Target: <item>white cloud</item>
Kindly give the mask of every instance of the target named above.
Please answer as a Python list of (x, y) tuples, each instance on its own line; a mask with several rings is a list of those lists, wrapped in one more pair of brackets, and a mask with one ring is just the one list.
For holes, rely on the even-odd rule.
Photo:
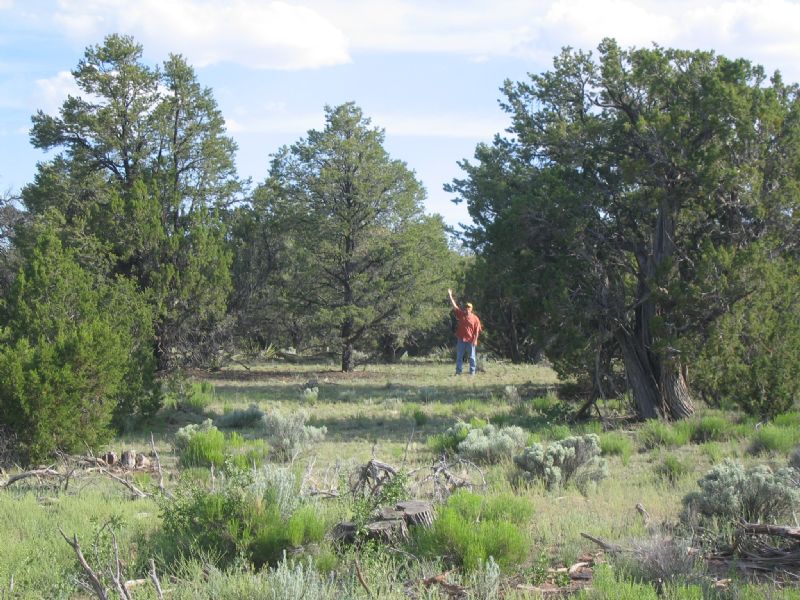
[(55, 76), (48, 79), (40, 79), (36, 80), (36, 90), (32, 105), (48, 114), (56, 114), (64, 101), (68, 95), (80, 96), (81, 92), (76, 83), (71, 73), (66, 71), (61, 71)]
[(295, 69), (317, 68), (349, 62), (347, 41), (343, 33), (317, 12), (306, 7), (281, 1), (237, 0), (218, 2), (210, 0), (139, 0), (135, 2), (120, 0), (61, 0), (54, 19), (69, 35), (82, 40), (115, 32), (133, 35), (151, 55), (162, 57), (169, 52), (183, 53), (192, 64), (200, 67), (212, 64), (231, 62), (254, 68)]
[(489, 140), (497, 133), (503, 131), (508, 125), (507, 120), (502, 117), (493, 118), (482, 115), (472, 115), (447, 113), (443, 114), (414, 115), (410, 114), (387, 114), (374, 116), (373, 123), (385, 129), (387, 135), (396, 136), (413, 136), (479, 140)]
[[(488, 140), (508, 126), (507, 120), (502, 115), (496, 118), (489, 116), (473, 114), (456, 114), (450, 112), (439, 114), (383, 113), (370, 116), (372, 126), (383, 128), (387, 136), (448, 138), (455, 139)], [(285, 103), (273, 102), (252, 110), (241, 107), (234, 109), (230, 115), (226, 117), (226, 128), (232, 134), (292, 134), (300, 137), (311, 129), (319, 130), (325, 127), (325, 115), (320, 111), (315, 112), (293, 113)]]
[(0, 10), (4, 10), (11, 9), (13, 6), (13, 0), (0, 0)]

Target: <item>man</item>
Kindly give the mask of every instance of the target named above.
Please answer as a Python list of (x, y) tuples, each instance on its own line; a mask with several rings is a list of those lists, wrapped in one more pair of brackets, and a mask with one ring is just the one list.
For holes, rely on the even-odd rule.
[(456, 339), (457, 337), (456, 353), (456, 375), (461, 375), (463, 366), (463, 356), (466, 351), (469, 351), (469, 371), (471, 375), (475, 375), (476, 371), (476, 349), (478, 342), (478, 338), (482, 328), (479, 318), (472, 311), (474, 306), (469, 302), (465, 304), (463, 309), (459, 307), (453, 296), (452, 289), (448, 289), (449, 298), (457, 320)]

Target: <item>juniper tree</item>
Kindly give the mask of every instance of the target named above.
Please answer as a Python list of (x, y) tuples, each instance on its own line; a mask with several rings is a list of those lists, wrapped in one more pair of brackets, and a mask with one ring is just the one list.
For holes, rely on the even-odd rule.
[(714, 322), (752, 292), (747, 265), (763, 256), (779, 256), (796, 248), (799, 107), (796, 86), (785, 85), (777, 74), (768, 82), (762, 69), (744, 60), (731, 60), (710, 52), (657, 48), (623, 50), (612, 40), (604, 40), (597, 55), (566, 49), (555, 59), (553, 69), (520, 82), (505, 82), (503, 108), (512, 116), (508, 135), (476, 149), (476, 163), (461, 162), (468, 176), (449, 187), (467, 202), (476, 225), (468, 231), (467, 240), (504, 282), (503, 290), (514, 298), (520, 319), (526, 321), (562, 373), (589, 373), (597, 394), (608, 393), (617, 363), (624, 364), (625, 379), (641, 417), (681, 418), (694, 412), (687, 371)]

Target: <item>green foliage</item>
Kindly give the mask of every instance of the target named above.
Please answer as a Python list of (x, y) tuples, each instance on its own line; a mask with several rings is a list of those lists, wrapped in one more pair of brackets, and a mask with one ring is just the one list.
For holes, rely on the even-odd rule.
[(506, 494), (481, 496), (460, 490), (451, 496), (440, 510), (432, 528), (415, 530), (415, 542), (417, 553), (426, 556), (445, 556), (471, 571), (482, 567), (490, 557), (503, 568), (518, 566), (527, 558), (530, 548), (530, 539), (522, 528), (532, 513), (532, 508), (526, 500)]
[[(310, 131), (307, 137), (275, 154), (268, 181), (255, 192), (255, 218), (270, 217), (280, 268), (274, 277), (283, 284), (280, 294), (269, 294), (260, 287), (262, 308), (272, 321), (300, 326), (307, 337), (342, 349), (342, 371), (353, 370), (356, 351), (379, 351), (392, 355), (414, 332), (434, 327), (442, 318), (441, 292), (454, 269), (455, 253), (450, 251), (441, 217), (425, 215), (423, 208), (424, 189), (404, 162), (390, 158), (383, 146), (384, 136), (353, 102), (326, 109), (325, 129)], [(289, 344), (302, 337), (295, 329)]]
[(747, 469), (738, 463), (726, 459), (722, 464), (717, 465), (698, 481), (699, 490), (688, 494), (683, 501), (685, 509), (684, 520), (690, 522), (696, 519), (703, 525), (732, 523), (741, 520), (758, 523), (784, 523), (791, 519), (800, 506), (800, 473), (792, 468), (783, 468), (775, 471), (764, 465), (757, 465)]
[(756, 454), (764, 452), (776, 452), (785, 454), (791, 451), (800, 441), (800, 431), (795, 427), (785, 427), (774, 424), (768, 423), (755, 431), (751, 439), (750, 452)]
[(489, 464), (494, 464), (506, 459), (510, 459), (526, 445), (529, 434), (521, 428), (516, 426), (497, 427), (491, 424), (480, 427), (470, 428), (465, 438), (458, 444), (457, 449), (458, 454), (476, 463)]
[(251, 404), (245, 409), (238, 409), (226, 412), (215, 420), (215, 425), (221, 428), (234, 429), (240, 429), (250, 427), (255, 427), (261, 423), (265, 413), (255, 404)]
[(681, 446), (687, 444), (689, 440), (689, 431), (684, 427), (680, 428), (658, 420), (649, 420), (640, 429), (638, 433), (638, 440), (642, 447), (649, 450), (662, 447), (671, 448)]
[[(443, 433), (430, 436), (427, 440), (427, 445), (434, 454), (451, 454), (456, 452), (459, 444), (466, 438), (473, 426), (472, 424), (459, 421), (454, 425), (450, 427)], [(484, 422), (481, 426), (485, 426)]]
[(219, 467), (222, 465), (225, 459), (225, 434), (212, 426), (208, 429), (204, 431), (199, 431), (189, 437), (188, 443), (179, 455), (182, 466), (186, 467), (203, 466), (207, 467), (213, 465)]
[(751, 287), (746, 302), (738, 302), (731, 312), (720, 320), (702, 351), (695, 375), (699, 389), (713, 404), (738, 406), (749, 414), (764, 417), (771, 417), (790, 409), (800, 397), (800, 380), (795, 376), (796, 366), (800, 360), (800, 273), (795, 259), (783, 261), (770, 256), (762, 259), (752, 270)]
[(624, 464), (626, 465), (635, 448), (633, 442), (629, 436), (621, 433), (611, 432), (599, 434), (599, 442), (601, 450), (601, 454), (605, 456), (620, 456)]
[(173, 500), (163, 500), (161, 508), (165, 540), (161, 544), (170, 548), (172, 552), (189, 556), (216, 556), (218, 566), (230, 565), (239, 557), (244, 557), (255, 566), (278, 562), (286, 549), (322, 540), (327, 530), (328, 525), (317, 506), (297, 503), (285, 514), (281, 510), (290, 507), (279, 501), (282, 491), (271, 483), (272, 476), (266, 471), (252, 470), (244, 471), (234, 470), (211, 490), (192, 484), (180, 485)]
[[(476, 224), (463, 236), (478, 256), (467, 281), (476, 289), (486, 326), (511, 342), (502, 346), (516, 361), (527, 357), (546, 341), (548, 358), (562, 377), (588, 381), (598, 396), (627, 385), (639, 415), (645, 418), (682, 418), (693, 410), (685, 401), (683, 368), (705, 347), (711, 359), (707, 391), (766, 406), (774, 398), (776, 408), (797, 394), (798, 379), (791, 375), (800, 347), (799, 286), (794, 282), (798, 169), (796, 90), (778, 77), (768, 80), (762, 68), (740, 59), (732, 60), (709, 51), (689, 51), (659, 47), (623, 48), (614, 39), (604, 39), (595, 53), (566, 48), (553, 60), (553, 68), (504, 85), (502, 105), (512, 121), (506, 133), (476, 148), (473, 160), (459, 163), (466, 174), (447, 188), (465, 201)], [(715, 327), (728, 313), (731, 321)]]
[(657, 477), (672, 484), (687, 476), (690, 472), (690, 468), (688, 464), (682, 461), (677, 456), (670, 454), (666, 454), (655, 467), (654, 471)]
[(546, 449), (539, 444), (534, 444), (524, 449), (523, 453), (514, 457), (514, 461), (528, 479), (543, 481), (549, 490), (558, 489), (573, 481), (584, 493), (590, 484), (596, 484), (607, 476), (607, 462), (599, 456), (601, 452), (599, 438), (594, 433), (586, 436), (571, 437), (549, 444)]
[(325, 437), (328, 429), (324, 426), (319, 428), (306, 424), (309, 417), (308, 413), (302, 410), (297, 410), (285, 415), (272, 410), (263, 416), (261, 423), (276, 457), (280, 460), (288, 461), (293, 459), (303, 450), (312, 444), (319, 442)]
[(207, 363), (215, 361), (219, 330), (230, 291), (230, 253), (225, 244), (226, 229), (220, 210), (234, 199), (241, 186), (235, 173), (233, 140), (224, 134), (225, 122), (209, 90), (201, 87), (192, 68), (178, 55), (171, 56), (160, 69), (142, 64), (143, 49), (129, 37), (112, 33), (99, 45), (88, 47), (73, 73), (79, 92), (65, 101), (56, 117), (40, 111), (33, 117), (32, 145), (43, 150), (64, 150), (51, 161), (41, 162), (35, 182), (23, 190), (23, 203), (35, 219), (55, 208), (65, 216), (57, 232), (66, 245), (73, 246), (95, 273), (110, 278), (121, 275), (144, 293), (154, 323), (159, 343), (146, 345), (149, 351), (158, 348), (159, 369), (182, 363)]
[(314, 387), (307, 387), (302, 390), (303, 401), (308, 404), (312, 405), (316, 403), (319, 395), (319, 390), (316, 386)]
[(600, 564), (593, 571), (592, 589), (580, 592), (576, 597), (581, 600), (659, 600), (659, 596), (654, 587), (645, 583), (640, 583), (628, 580), (616, 573), (609, 564)]
[[(158, 395), (147, 389), (152, 380), (152, 363), (137, 364), (139, 341), (134, 332), (134, 325), (145, 325), (136, 320), (138, 301), (135, 292), (121, 281), (111, 284), (97, 281), (77, 264), (72, 253), (64, 248), (54, 235), (43, 232), (24, 269), (18, 274), (1, 319), (9, 325), (0, 331), (0, 422), (16, 434), (26, 461), (42, 461), (54, 451), (81, 452), (88, 446), (94, 448), (108, 440), (112, 432), (113, 419), (150, 411), (158, 405)], [(123, 307), (126, 301), (131, 303), (131, 311)]]
[(733, 436), (733, 426), (731, 422), (723, 416), (715, 415), (708, 415), (688, 421), (690, 432), (690, 440), (695, 443), (702, 443), (716, 441), (725, 441), (729, 439)]
[(252, 468), (256, 464), (263, 463), (269, 451), (267, 444), (262, 440), (247, 442), (238, 434), (234, 432), (226, 439), (225, 434), (212, 424), (211, 419), (207, 419), (200, 424), (190, 424), (178, 430), (175, 435), (174, 445), (182, 466), (187, 467), (208, 467), (213, 465), (219, 468), (227, 464), (240, 469)]
[(174, 372), (168, 379), (166, 385), (167, 390), (164, 399), (164, 405), (169, 408), (182, 410), (202, 415), (215, 400), (214, 386), (210, 382), (202, 381), (187, 381), (180, 372)]

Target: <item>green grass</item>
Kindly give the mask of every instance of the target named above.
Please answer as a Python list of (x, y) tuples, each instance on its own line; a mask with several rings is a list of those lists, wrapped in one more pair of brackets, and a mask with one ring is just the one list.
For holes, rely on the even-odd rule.
[(601, 454), (606, 457), (611, 456), (619, 456), (624, 464), (627, 464), (634, 451), (634, 444), (630, 437), (622, 433), (614, 432), (602, 433), (599, 436), (601, 450)]
[(767, 453), (776, 453), (787, 454), (796, 446), (800, 443), (800, 429), (790, 426), (788, 427), (775, 424), (766, 424), (755, 432), (752, 436), (750, 450), (752, 454)]
[[(581, 555), (598, 551), (581, 533), (623, 544), (650, 535), (635, 508), (641, 502), (655, 523), (676, 523), (683, 499), (713, 464), (733, 455), (750, 464), (766, 459), (746, 453), (751, 444), (777, 455), (768, 459), (782, 465), (796, 442), (800, 413), (788, 413), (755, 430), (755, 422), (730, 413), (712, 410), (679, 424), (652, 422), (627, 426), (634, 431), (603, 431), (599, 419), (571, 426), (567, 416), (576, 407), (562, 403), (552, 391), (558, 383), (553, 372), (546, 368), (490, 362), (476, 378), (450, 378), (452, 364), (411, 360), (393, 365), (368, 365), (351, 374), (339, 373), (337, 365), (272, 363), (225, 369), (207, 381), (214, 393), (201, 411), (224, 429), (222, 455), (244, 467), (271, 460), (259, 428), (260, 411), (273, 410), (286, 415), (304, 408), (312, 414), (312, 425), (328, 427), (327, 438), (299, 454), (290, 468), (307, 489), (335, 490), (340, 496), (318, 501), (319, 511), (306, 507), (280, 530), (280, 544), (263, 532), (262, 547), (271, 560), (284, 543), (304, 562), (339, 586), (336, 597), (367, 598), (355, 575), (355, 558), (376, 597), (391, 600), (405, 598), (404, 584), (453, 568), (449, 581), (466, 584), (482, 576), (487, 555), (497, 553), (504, 585), (525, 581), (525, 573), (572, 565)], [(459, 420), (524, 427), (532, 440), (548, 441), (587, 433), (598, 433), (603, 454), (609, 459), (609, 476), (587, 495), (570, 487), (551, 494), (540, 485), (521, 481), (512, 462), (486, 466), (453, 465), (449, 474), (471, 480), (477, 500), (454, 498), (435, 541), (428, 540), (424, 553), (411, 557), (411, 549), (397, 542), (396, 551), (334, 548), (326, 535), (334, 523), (351, 518), (350, 474), (374, 457), (410, 474), (410, 486), (420, 498), (433, 491), (431, 467), (443, 449), (453, 450), (455, 440), (442, 440), (442, 434)], [(21, 598), (83, 598), (74, 581), (80, 573), (73, 554), (57, 531), (75, 532), (89, 549), (98, 528), (110, 519), (116, 523), (126, 578), (146, 577), (146, 562), (156, 549), (150, 540), (161, 523), (161, 511), (152, 499), (132, 502), (123, 486), (106, 478), (93, 482), (73, 480), (67, 493), (55, 488), (11, 489), (0, 492), (0, 539), (12, 542), (0, 544), (0, 597), (14, 576), (15, 592)], [(158, 564), (163, 582), (178, 577), (169, 587), (173, 598), (269, 597), (273, 583), (282, 577), (305, 577), (301, 583), (318, 582), (308, 575), (266, 570), (259, 577), (246, 569), (209, 570), (213, 555), (191, 561)], [(203, 420), (194, 413), (166, 409), (144, 427), (114, 441), (108, 448), (133, 447), (146, 453), (153, 430), (169, 490), (182, 482), (208, 487), (218, 486), (226, 470), (183, 466), (171, 443), (178, 428)], [(591, 590), (578, 598), (649, 598), (656, 590), (608, 567), (599, 567)], [(779, 598), (771, 587), (736, 585), (739, 598)], [(700, 598), (698, 586), (666, 587), (663, 598)], [(153, 472), (128, 475), (147, 491), (154, 492), (158, 478)], [(312, 407), (301, 391), (312, 379), (319, 393)], [(208, 457), (219, 444), (206, 443), (198, 455)], [(523, 598), (508, 588), (508, 598)], [(136, 597), (153, 597), (143, 590)]]

